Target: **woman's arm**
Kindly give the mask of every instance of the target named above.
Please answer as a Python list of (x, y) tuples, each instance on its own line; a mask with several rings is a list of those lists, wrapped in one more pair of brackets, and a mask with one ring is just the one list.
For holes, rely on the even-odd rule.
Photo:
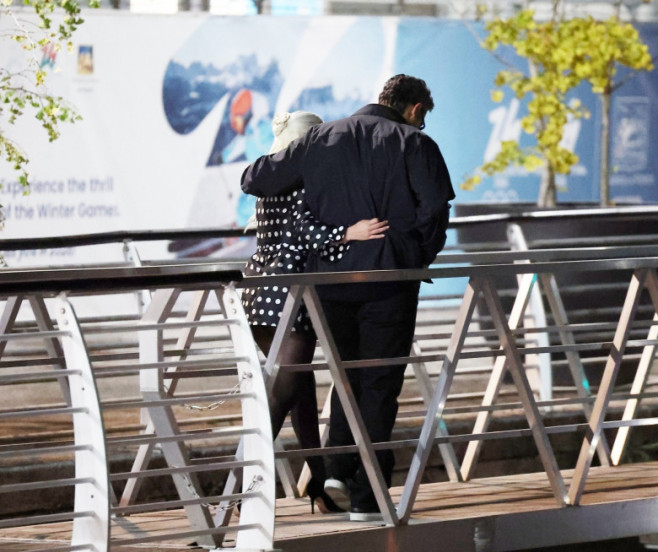
[(283, 194), (300, 187), (302, 183), (298, 169), (300, 156), (303, 155), (303, 149), (300, 145), (301, 139), (293, 141), (286, 149), (279, 152), (262, 156), (245, 168), (241, 178), (241, 187), (243, 192), (258, 197), (269, 197)]
[[(295, 211), (295, 221), (294, 225), (299, 241), (305, 250), (319, 251), (323, 257), (330, 247), (334, 247), (343, 243), (347, 232), (347, 228), (343, 226), (336, 226), (322, 223), (313, 216), (304, 200), (303, 189), (298, 196)], [(344, 246), (342, 250), (346, 250)]]
[(348, 250), (350, 241), (362, 241), (372, 239), (380, 239), (384, 237), (386, 231), (389, 227), (387, 221), (380, 221), (375, 218), (362, 220), (348, 227), (328, 225), (317, 220), (310, 211), (304, 199), (304, 194), (302, 189), (296, 204), (295, 229), (304, 248), (308, 250), (318, 251), (321, 257), (333, 260), (332, 256), (344, 253)]

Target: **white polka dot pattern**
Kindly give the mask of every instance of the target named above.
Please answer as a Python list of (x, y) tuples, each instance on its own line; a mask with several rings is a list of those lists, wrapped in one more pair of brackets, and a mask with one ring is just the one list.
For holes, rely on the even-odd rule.
[[(347, 228), (340, 226), (336, 227), (319, 223), (308, 210), (304, 198), (304, 192), (302, 188), (287, 195), (259, 199), (256, 206), (257, 229), (257, 250), (245, 266), (245, 275), (266, 275), (300, 273), (304, 270), (309, 251), (319, 254), (322, 259), (338, 262), (349, 251), (349, 244), (341, 244)], [(288, 291), (287, 287), (246, 288), (242, 296), (242, 302), (250, 324), (257, 325), (277, 326)], [(303, 304), (294, 325), (295, 331), (312, 332), (312, 325)]]

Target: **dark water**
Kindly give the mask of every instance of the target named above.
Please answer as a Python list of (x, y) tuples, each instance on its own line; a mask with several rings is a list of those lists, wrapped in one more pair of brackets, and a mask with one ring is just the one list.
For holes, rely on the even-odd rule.
[(637, 537), (629, 538), (606, 541), (602, 541), (590, 543), (575, 544), (537, 549), (529, 552), (563, 552), (646, 552), (650, 549), (644, 547)]

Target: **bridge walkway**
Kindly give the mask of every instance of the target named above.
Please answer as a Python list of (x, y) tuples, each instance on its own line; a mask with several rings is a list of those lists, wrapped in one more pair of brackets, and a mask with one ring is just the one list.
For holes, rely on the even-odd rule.
[[(649, 244), (487, 252), (441, 255), (432, 269), (244, 278), (220, 263), (172, 264), (125, 268), (114, 266), (3, 272), (0, 381), (6, 401), (0, 411), (0, 422), (39, 419), (42, 426), (32, 434), (4, 435), (0, 447), (2, 507), (17, 505), (23, 494), (36, 493), (43, 499), (43, 511), (13, 512), (0, 518), (0, 538), (5, 546), (30, 546), (29, 551), (175, 549), (196, 540), (209, 549), (294, 551), (320, 547), (372, 550), (406, 550), (417, 545), (470, 552), (505, 551), (658, 532), (656, 465), (631, 452), (633, 435), (655, 442), (654, 383), (650, 377), (658, 339), (658, 246)], [(419, 397), (401, 412), (392, 443), (372, 443), (365, 434), (344, 371), (365, 369), (401, 359), (343, 362), (336, 352), (314, 287), (326, 283), (428, 279), (464, 282), (464, 294), (435, 299), (450, 306), (427, 311), (430, 325), (419, 319), (414, 350), (405, 361)], [(275, 500), (275, 464), (303, 456), (299, 451), (278, 450), (270, 435), (266, 393), (279, 370), (311, 370), (327, 375), (340, 395), (358, 445), (338, 451), (360, 453), (384, 517), (381, 525), (353, 524), (343, 515), (309, 516), (308, 503), (297, 497), (303, 486), (288, 480), (287, 497)], [(556, 279), (567, 273), (596, 274), (618, 273), (626, 289), (611, 322), (569, 320)], [(287, 285), (291, 292), (270, 354), (262, 366), (240, 307), (237, 287)], [(281, 366), (277, 355), (303, 298), (316, 328), (323, 358), (309, 366)], [(527, 442), (535, 449), (535, 470), (511, 469), (506, 476), (482, 477), (478, 470), (483, 452), (498, 442)], [(150, 291), (141, 316), (127, 318), (112, 314), (100, 320), (77, 315), (89, 298), (129, 295)], [(532, 382), (536, 357), (563, 358), (573, 385), (547, 392)], [(389, 446), (409, 461), (392, 492), (384, 486), (373, 451)], [(30, 458), (38, 468), (46, 456), (51, 466), (65, 459), (74, 469), (70, 475), (7, 481), (8, 474), (20, 472)], [(499, 282), (502, 277), (518, 281), (510, 309), (502, 305)], [(63, 487), (75, 494), (71, 511), (45, 501)], [(528, 310), (535, 289), (550, 315), (544, 326)], [(465, 405), (457, 382), (478, 377), (472, 403)], [(132, 411), (134, 425), (111, 427), (112, 410)], [(599, 353), (598, 380), (591, 379), (585, 369), (589, 351)], [(428, 467), (438, 455), (448, 481), (435, 482)], [(174, 492), (155, 496), (160, 477), (174, 482)], [(489, 330), (477, 322), (481, 299), (489, 312)], [(26, 342), (41, 341), (41, 356), (24, 355)], [(521, 426), (497, 428), (493, 422), (507, 420), (513, 412)], [(578, 443), (573, 455), (562, 455), (566, 435)], [(129, 348), (119, 340), (108, 349), (107, 336), (128, 335)], [(191, 410), (204, 413), (191, 423), (180, 413)], [(22, 326), (21, 308), (31, 311), (32, 321)], [(215, 481), (213, 489), (203, 487), (203, 475)], [(328, 454), (326, 447), (302, 454)], [(137, 488), (153, 480), (151, 492)], [(127, 467), (117, 464), (121, 457), (131, 459)], [(627, 385), (618, 381), (622, 373), (629, 377)], [(63, 430), (54, 436), (51, 422)], [(557, 415), (569, 409), (571, 418)], [(286, 468), (277, 474), (285, 482)]]

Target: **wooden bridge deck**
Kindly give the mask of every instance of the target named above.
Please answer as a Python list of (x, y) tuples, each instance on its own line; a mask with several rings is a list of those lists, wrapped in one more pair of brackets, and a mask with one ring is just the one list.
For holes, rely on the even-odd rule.
[[(658, 532), (658, 462), (623, 465), (611, 468), (593, 467), (580, 507), (557, 507), (545, 473), (524, 474), (478, 479), (463, 483), (446, 482), (421, 485), (410, 525), (399, 527), (387, 527), (382, 524), (350, 522), (346, 514), (311, 515), (308, 498), (286, 498), (277, 500), (275, 547), (285, 552), (304, 552), (324, 550), (405, 551), (441, 544), (441, 552), (501, 552), (617, 538)], [(164, 540), (123, 546), (118, 543), (124, 538), (155, 537), (177, 531), (184, 531), (188, 523), (183, 510), (171, 510), (152, 514), (141, 514), (112, 519), (112, 551), (131, 552), (189, 550), (192, 538)], [(22, 527), (0, 530), (0, 549), (6, 552), (56, 551), (58, 546), (65, 547), (69, 543), (71, 522)], [(391, 494), (396, 501), (402, 489), (394, 488)], [(571, 471), (564, 471), (565, 482), (570, 482)]]

